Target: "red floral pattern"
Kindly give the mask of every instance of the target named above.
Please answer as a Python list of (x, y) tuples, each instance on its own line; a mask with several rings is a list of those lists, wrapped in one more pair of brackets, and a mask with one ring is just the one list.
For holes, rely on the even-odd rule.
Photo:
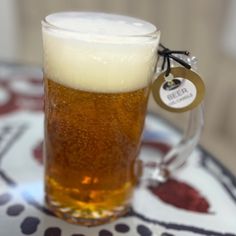
[[(8, 98), (4, 103), (0, 103), (0, 115), (1, 115), (19, 110), (40, 111), (42, 111), (43, 105), (43, 89), (42, 80), (37, 78), (28, 78), (20, 80), (14, 79), (8, 79), (1, 81), (0, 82), (0, 88), (4, 89), (7, 93), (9, 97)], [(18, 83), (18, 87), (21, 82), (24, 87), (23, 89), (28, 89), (28, 94), (21, 91), (21, 89), (13, 86), (14, 83)]]
[(170, 179), (163, 183), (160, 184), (156, 187), (151, 187), (149, 188), (154, 195), (158, 197), (164, 202), (179, 208), (187, 210), (196, 212), (207, 213), (209, 212), (209, 208), (210, 206), (208, 202), (198, 191), (188, 184), (184, 182), (181, 182), (175, 179)]

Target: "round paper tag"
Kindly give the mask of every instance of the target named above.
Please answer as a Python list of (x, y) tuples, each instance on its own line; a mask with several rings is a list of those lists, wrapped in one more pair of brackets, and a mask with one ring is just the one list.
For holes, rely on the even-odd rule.
[(154, 82), (152, 86), (152, 91), (155, 101), (163, 108), (169, 111), (174, 112), (184, 112), (192, 109), (198, 105), (203, 99), (205, 91), (205, 87), (203, 82), (200, 76), (196, 73), (183, 67), (175, 67), (171, 69), (171, 73), (174, 79), (170, 80), (166, 80), (165, 73), (161, 73), (158, 77)]

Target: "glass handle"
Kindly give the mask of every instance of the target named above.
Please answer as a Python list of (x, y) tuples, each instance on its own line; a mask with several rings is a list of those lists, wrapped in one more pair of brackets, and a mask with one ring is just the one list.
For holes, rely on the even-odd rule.
[[(203, 105), (201, 104), (189, 112), (188, 124), (182, 138), (179, 143), (172, 148), (162, 159), (160, 163), (156, 163), (155, 167), (151, 170), (147, 170), (149, 178), (143, 176), (143, 180), (147, 180), (147, 181), (155, 184), (159, 182), (164, 182), (169, 178), (171, 174), (181, 167), (185, 162), (194, 149), (198, 143), (203, 128), (204, 122), (203, 109)], [(194, 71), (197, 69), (197, 58), (193, 56), (192, 57), (184, 55), (175, 55), (180, 58), (190, 65)], [(148, 163), (144, 163), (145, 169), (144, 167), (144, 171), (149, 168), (147, 167), (152, 165)], [(175, 66), (175, 62), (172, 62), (171, 66)], [(158, 66), (156, 71), (158, 71), (158, 67), (159, 69), (159, 73), (161, 69)]]
[(204, 123), (203, 112), (203, 107), (204, 106), (200, 105), (194, 109), (190, 112), (189, 117), (187, 128), (180, 142), (175, 146), (162, 158), (161, 163), (159, 163), (158, 167), (156, 167), (152, 173), (151, 178), (151, 180), (162, 182), (166, 180), (171, 174), (172, 173), (183, 165), (198, 143), (203, 127)]

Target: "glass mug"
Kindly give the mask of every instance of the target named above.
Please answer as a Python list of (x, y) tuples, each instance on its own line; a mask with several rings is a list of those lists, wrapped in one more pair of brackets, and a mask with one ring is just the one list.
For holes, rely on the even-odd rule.
[[(154, 25), (142, 20), (125, 16), (110, 14), (86, 12), (62, 12), (47, 16), (42, 23), (44, 58), (45, 118), (45, 135), (44, 144), (45, 166), (45, 197), (47, 206), (59, 217), (73, 223), (88, 225), (95, 225), (107, 222), (124, 214), (128, 211), (134, 189), (140, 176), (138, 156), (150, 89), (156, 71), (157, 59), (157, 51), (160, 37), (160, 33)], [(175, 147), (162, 159), (162, 163), (153, 171), (152, 179), (160, 181), (168, 177), (168, 173), (179, 167), (193, 149), (199, 138), (202, 123), (201, 108), (197, 108), (191, 114), (188, 130), (179, 144)]]

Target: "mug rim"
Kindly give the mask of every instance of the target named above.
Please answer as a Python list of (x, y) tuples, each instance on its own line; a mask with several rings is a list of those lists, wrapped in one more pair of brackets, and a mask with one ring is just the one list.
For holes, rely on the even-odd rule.
[[(82, 11), (64, 11), (60, 12), (56, 12), (48, 15), (41, 21), (42, 28), (44, 29), (51, 30), (59, 32), (65, 32), (77, 35), (86, 36), (94, 36), (98, 38), (103, 37), (104, 39), (104, 36), (108, 38), (120, 39), (122, 38), (133, 39), (138, 38), (136, 39), (143, 38), (151, 39), (155, 40), (159, 38), (160, 36), (160, 30), (153, 24), (145, 20), (125, 15), (109, 13), (102, 12)], [(67, 14), (92, 14), (96, 15), (103, 14), (107, 16), (113, 16), (129, 18), (131, 19), (140, 21), (149, 25), (153, 27), (155, 29), (154, 30), (147, 33), (139, 34), (127, 34), (111, 33), (113, 34), (107, 33), (103, 33), (89, 32), (85, 32), (78, 30), (71, 29), (61, 26), (56, 25), (49, 21), (49, 17), (53, 16), (54, 15), (60, 15)]]

